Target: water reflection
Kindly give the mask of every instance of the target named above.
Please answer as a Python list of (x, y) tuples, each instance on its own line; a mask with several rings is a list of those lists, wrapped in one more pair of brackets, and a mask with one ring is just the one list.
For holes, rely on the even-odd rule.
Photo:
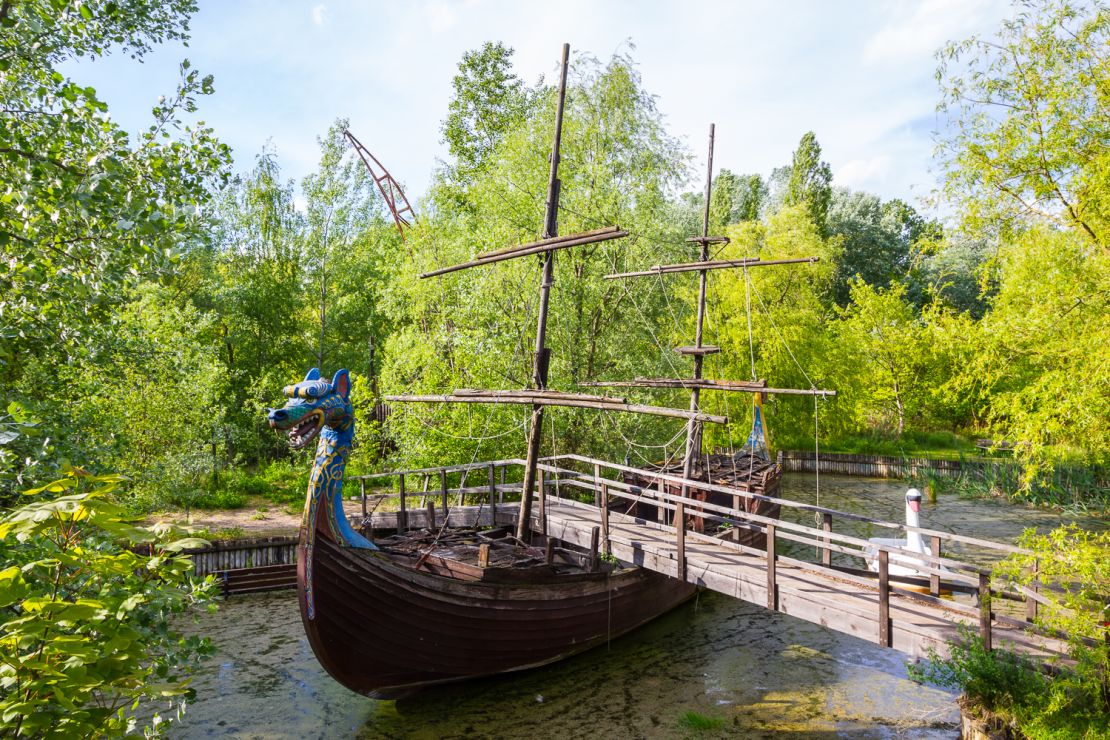
[[(910, 683), (899, 653), (783, 615), (710, 593), (608, 646), (548, 668), (517, 675), (439, 688), (399, 702), (375, 701), (348, 692), (322, 672), (304, 638), (295, 601), (288, 592), (230, 599), (216, 615), (204, 615), (194, 629), (213, 637), (220, 651), (194, 683), (200, 698), (173, 733), (178, 737), (228, 736), (246, 738), (366, 737), (370, 738), (561, 737), (647, 738), (737, 736), (760, 738), (789, 733), (795, 737), (952, 738), (957, 717), (951, 694)], [(1053, 513), (943, 496), (923, 514), (927, 527), (1010, 541), (1026, 527), (1048, 528), (1061, 522)], [(905, 486), (901, 483), (821, 476), (821, 505), (901, 521)], [(815, 477), (789, 474), (785, 482), (785, 497), (816, 502)], [(695, 733), (680, 723), (690, 710), (717, 722), (715, 730)], [(1086, 520), (1083, 525), (1104, 528), (1108, 522)]]

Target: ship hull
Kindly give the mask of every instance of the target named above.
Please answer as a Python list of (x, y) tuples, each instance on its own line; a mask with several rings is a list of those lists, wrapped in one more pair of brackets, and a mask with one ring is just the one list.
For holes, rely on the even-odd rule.
[(358, 693), (383, 698), (395, 698), (427, 686), (543, 666), (598, 646), (645, 623), (685, 601), (697, 591), (693, 586), (640, 568), (617, 569), (611, 572), (537, 575), (513, 574), (511, 582), (486, 582), (481, 573), (464, 566), (453, 571), (408, 557), (341, 546), (319, 529), (311, 549), (302, 540), (298, 561), (298, 583), (302, 618), (310, 644), (322, 666), (341, 684)]

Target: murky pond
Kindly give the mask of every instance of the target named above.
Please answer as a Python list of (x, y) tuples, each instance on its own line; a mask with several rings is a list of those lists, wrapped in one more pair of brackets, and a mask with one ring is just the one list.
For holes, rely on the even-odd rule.
[[(954, 738), (957, 716), (951, 694), (909, 682), (901, 654), (817, 626), (710, 592), (614, 643), (545, 669), (435, 689), (401, 701), (378, 701), (355, 695), (336, 684), (319, 668), (303, 635), (292, 591), (229, 599), (216, 615), (204, 615), (194, 629), (212, 637), (219, 651), (194, 682), (199, 698), (173, 733), (176, 737), (307, 738), (317, 737), (418, 738), (475, 737), (522, 738), (652, 738), (738, 736), (760, 738), (788, 734), (793, 737)], [(1059, 514), (943, 495), (923, 513), (924, 526), (1009, 541), (1027, 527), (1049, 528), (1062, 522)], [(905, 486), (901, 482), (821, 476), (821, 505), (900, 522)], [(810, 503), (817, 498), (814, 476), (787, 475), (783, 496)], [(691, 711), (704, 718), (707, 729), (694, 729), (682, 718)], [(1106, 528), (1110, 522), (1086, 520), (1084, 526)]]

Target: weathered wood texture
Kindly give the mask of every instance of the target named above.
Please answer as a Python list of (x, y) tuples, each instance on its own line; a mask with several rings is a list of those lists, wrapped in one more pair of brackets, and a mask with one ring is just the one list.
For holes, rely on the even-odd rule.
[(208, 548), (190, 550), (186, 551), (193, 561), (195, 575), (200, 576), (233, 570), (265, 566), (294, 564), (295, 560), (296, 546), (298, 541), (297, 537), (269, 537), (265, 538), (246, 538), (216, 541)]
[[(762, 606), (777, 602), (778, 611), (874, 642), (882, 642), (910, 656), (925, 657), (930, 646), (945, 656), (948, 641), (957, 638), (959, 624), (990, 628), (996, 642), (1005, 641), (1022, 653), (1044, 658), (1065, 655), (1066, 649), (1063, 642), (1022, 630), (1004, 621), (981, 616), (973, 608), (958, 609), (956, 602), (929, 603), (909, 592), (894, 588), (893, 578), (886, 586), (887, 600), (884, 606), (880, 584), (840, 574), (820, 566), (777, 556), (773, 576), (768, 571), (768, 553), (754, 551), (687, 531), (685, 545), (686, 581)], [(649, 521), (610, 512), (608, 518), (610, 548), (616, 558), (674, 577), (679, 573), (674, 529)], [(554, 499), (547, 504), (548, 528), (551, 536), (588, 548), (599, 515), (595, 507), (566, 499)], [(777, 595), (768, 591), (769, 582), (777, 589)], [(883, 611), (888, 620), (883, 630)]]
[(976, 460), (950, 460), (857, 454), (831, 453), (822, 452), (818, 455), (811, 451), (780, 451), (777, 456), (786, 472), (817, 472), (827, 473), (877, 477), (907, 477), (926, 472), (945, 477), (956, 477), (970, 470), (978, 470), (987, 465), (997, 464), (991, 462)]

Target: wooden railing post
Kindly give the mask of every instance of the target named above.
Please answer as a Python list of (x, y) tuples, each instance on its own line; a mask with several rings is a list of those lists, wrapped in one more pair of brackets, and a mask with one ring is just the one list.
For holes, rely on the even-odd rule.
[(601, 487), (601, 497), (600, 512), (605, 556), (611, 556), (608, 502), (609, 498), (608, 485), (603, 483)]
[[(827, 546), (830, 542), (830, 538), (821, 538), (827, 547), (822, 548), (822, 564), (827, 567), (831, 567), (831, 559), (832, 553), (831, 549)], [(832, 532), (832, 513), (824, 512), (822, 518), (822, 529), (826, 532)], [(782, 453), (780, 450), (780, 457)]]
[(681, 580), (686, 581), (685, 536), (685, 513), (683, 500), (680, 498), (676, 506), (674, 518), (674, 524), (676, 532), (676, 545), (677, 577)]
[(600, 506), (601, 470), (600, 465), (596, 464), (593, 467), (594, 483), (594, 487), (593, 491), (594, 495), (594, 506)]
[(446, 518), (449, 507), (448, 501), (447, 474), (445, 470), (440, 470), (439, 477), (440, 475), (440, 488), (442, 509)]
[(539, 516), (541, 533), (546, 535), (546, 490), (547, 486), (546, 477), (546, 472), (542, 469), (537, 470), (537, 480), (539, 492)]
[(992, 650), (992, 624), (990, 578), (990, 573), (981, 571), (979, 575), (979, 582), (978, 586), (980, 615), (980, 635), (986, 650)]
[(598, 570), (599, 560), (598, 554), (599, 538), (599, 527), (593, 527), (591, 531), (590, 557), (589, 568), (589, 572), (595, 572)]
[(778, 611), (777, 573), (776, 538), (776, 527), (772, 524), (767, 524), (765, 529), (766, 533), (766, 560), (767, 580), (766, 584), (767, 592), (767, 609)]
[(884, 647), (891, 647), (891, 627), (889, 611), (890, 592), (889, 577), (889, 551), (880, 548), (879, 553), (879, 644)]
[(365, 479), (359, 478), (362, 515), (364, 522), (368, 515), (367, 503), (366, 484)]
[(657, 506), (657, 521), (662, 524), (666, 524), (667, 516), (666, 510), (663, 506), (663, 496), (665, 493), (665, 483), (663, 479), (659, 477), (658, 481), (659, 497), (659, 506)]
[(426, 503), (426, 508), (427, 526), (430, 530), (435, 528), (435, 502), (429, 499)]
[[(939, 597), (940, 593), (940, 577), (939, 572), (930, 574), (930, 594), (935, 597)], [(941, 553), (941, 540), (939, 536), (933, 535), (930, 539), (930, 552), (933, 557), (939, 558)], [(931, 570), (935, 570), (939, 571), (940, 565), (934, 563), (929, 566)]]
[[(497, 527), (497, 489), (495, 479), (494, 465), (491, 462), (488, 468), (489, 504), (491, 523), (491, 527)], [(476, 522), (476, 526), (480, 526), (480, 522)]]
[(399, 475), (399, 509), (397, 519), (397, 529), (399, 535), (407, 530), (407, 513), (406, 502), (405, 479), (405, 474)]
[[(1026, 621), (1031, 623), (1036, 621), (1038, 610), (1038, 603), (1035, 598), (1025, 595), (1025, 615)], [(1038, 579), (1039, 575), (1039, 561), (1035, 559), (1030, 567), (1032, 578), (1030, 582), (1030, 589), (1035, 593), (1039, 593)]]

